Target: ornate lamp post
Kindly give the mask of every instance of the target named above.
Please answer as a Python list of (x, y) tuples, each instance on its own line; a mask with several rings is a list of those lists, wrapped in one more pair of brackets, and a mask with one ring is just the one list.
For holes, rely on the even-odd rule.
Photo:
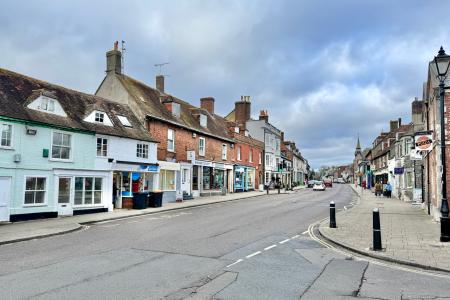
[(440, 112), (440, 133), (441, 155), (442, 174), (441, 179), (442, 179), (441, 186), (442, 191), (441, 208), (441, 216), (440, 220), (441, 224), (441, 229), (440, 242), (450, 242), (450, 229), (449, 208), (447, 199), (446, 168), (445, 125), (444, 105), (445, 99), (445, 82), (450, 64), (450, 56), (446, 54), (443, 48), (441, 47), (437, 55), (434, 59), (437, 73), (437, 78), (439, 81), (439, 90)]

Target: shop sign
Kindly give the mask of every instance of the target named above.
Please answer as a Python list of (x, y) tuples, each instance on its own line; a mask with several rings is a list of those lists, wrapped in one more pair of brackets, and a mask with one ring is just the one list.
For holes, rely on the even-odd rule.
[(200, 166), (209, 167), (213, 167), (213, 163), (210, 161), (202, 161), (196, 160), (194, 164)]
[(433, 146), (433, 142), (432, 135), (430, 134), (418, 134), (414, 136), (415, 144), (415, 148), (420, 151), (431, 151)]
[(225, 169), (225, 165), (221, 163), (213, 163), (213, 167), (219, 169)]
[(148, 171), (153, 172), (158, 172), (158, 170), (159, 166), (157, 165), (149, 165), (147, 169)]
[(404, 168), (402, 167), (398, 167), (400, 168), (394, 168), (394, 174), (396, 175), (400, 175), (404, 173)]
[(416, 149), (412, 149), (410, 153), (410, 159), (413, 160), (422, 160), (423, 156), (422, 158), (422, 153), (424, 153), (420, 150)]

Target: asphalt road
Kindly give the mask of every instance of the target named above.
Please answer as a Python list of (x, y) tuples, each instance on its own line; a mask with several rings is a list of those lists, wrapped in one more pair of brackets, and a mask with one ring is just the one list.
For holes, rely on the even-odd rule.
[(246, 299), (435, 299), (450, 297), (450, 277), (431, 274), (382, 265), (358, 259), (353, 259), (348, 255), (326, 248), (309, 237), (306, 231), (310, 224), (327, 216), (329, 201), (335, 201), (339, 209), (348, 204), (356, 197), (349, 187), (344, 185), (336, 185), (322, 193), (304, 189), (294, 194), (272, 195), (200, 207), (96, 224), (85, 230), (65, 235), (0, 246), (0, 299)]

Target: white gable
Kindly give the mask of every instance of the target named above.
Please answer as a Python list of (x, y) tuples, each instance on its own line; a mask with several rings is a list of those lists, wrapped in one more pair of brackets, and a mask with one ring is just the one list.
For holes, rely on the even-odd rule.
[(92, 123), (102, 124), (108, 126), (113, 126), (113, 123), (105, 112), (94, 110), (84, 119), (84, 121)]
[(27, 106), (27, 108), (40, 111), (65, 117), (67, 117), (67, 115), (64, 110), (60, 104), (56, 99), (41, 95)]

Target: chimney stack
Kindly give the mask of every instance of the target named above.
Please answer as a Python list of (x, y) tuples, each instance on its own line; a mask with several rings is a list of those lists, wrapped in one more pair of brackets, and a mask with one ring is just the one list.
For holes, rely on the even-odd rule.
[(164, 93), (164, 75), (157, 75), (156, 78), (156, 88), (159, 92)]
[(245, 128), (245, 123), (250, 119), (251, 111), (251, 107), (250, 96), (241, 96), (241, 100), (236, 102), (235, 103), (235, 122), (239, 125), (244, 125), (244, 130)]
[(205, 97), (200, 99), (200, 106), (201, 108), (207, 110), (212, 116), (214, 113), (214, 107), (215, 99), (212, 97)]
[(107, 63), (106, 73), (109, 74), (113, 72), (117, 74), (121, 74), (121, 53), (118, 49), (118, 41), (115, 41), (114, 45), (114, 49), (106, 53)]
[(267, 110), (262, 110), (260, 111), (259, 120), (264, 120), (267, 124), (268, 122), (268, 120), (269, 118)]
[(401, 124), (401, 120), (400, 118), (397, 120), (391, 120), (390, 123), (390, 132), (392, 132), (399, 128)]

